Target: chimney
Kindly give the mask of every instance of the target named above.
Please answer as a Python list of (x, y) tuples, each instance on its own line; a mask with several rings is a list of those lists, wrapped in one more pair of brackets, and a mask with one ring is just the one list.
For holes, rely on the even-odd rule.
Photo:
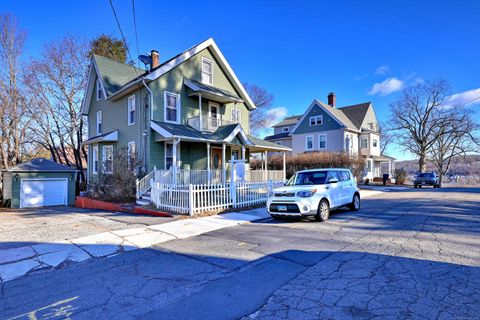
[(334, 108), (335, 108), (336, 104), (336, 96), (334, 92), (330, 92), (328, 95), (328, 105), (329, 105)]
[(159, 53), (155, 50), (151, 50), (151, 58), (150, 71), (159, 66), (160, 62), (159, 61)]

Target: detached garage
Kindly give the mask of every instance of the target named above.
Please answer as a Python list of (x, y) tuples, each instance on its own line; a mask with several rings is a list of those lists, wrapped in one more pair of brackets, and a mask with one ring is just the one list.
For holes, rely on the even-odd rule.
[(3, 172), (3, 196), (4, 202), (10, 198), (11, 208), (23, 208), (62, 205), (73, 205), (75, 198), (75, 177), (77, 170), (43, 158), (38, 158), (18, 165)]

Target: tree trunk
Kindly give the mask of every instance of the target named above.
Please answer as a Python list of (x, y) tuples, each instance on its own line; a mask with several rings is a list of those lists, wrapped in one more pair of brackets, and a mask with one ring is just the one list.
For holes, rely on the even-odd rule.
[(426, 168), (426, 166), (425, 155), (420, 155), (418, 162), (419, 168), (420, 173), (425, 172)]

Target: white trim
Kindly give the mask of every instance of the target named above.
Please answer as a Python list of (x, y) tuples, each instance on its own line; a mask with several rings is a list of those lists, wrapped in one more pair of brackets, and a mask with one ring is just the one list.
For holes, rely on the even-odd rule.
[(147, 80), (154, 80), (172, 69), (183, 62), (189, 59), (201, 51), (211, 46), (211, 51), (214, 56), (219, 62), (220, 66), (227, 70), (227, 77), (231, 78), (231, 80), (238, 91), (240, 91), (242, 98), (246, 101), (247, 105), (251, 109), (255, 109), (256, 107), (252, 100), (230, 66), (218, 47), (213, 39), (209, 37), (209, 39), (203, 42), (180, 55), (176, 58), (157, 69), (146, 76)]
[[(201, 82), (208, 85), (213, 85), (213, 70), (214, 64), (212, 60), (205, 57), (202, 57), (201, 70), (201, 74), (202, 80)], [(205, 81), (204, 77), (204, 73), (203, 66), (204, 62), (209, 63), (211, 67), (210, 79), (211, 81), (210, 83)]]
[[(306, 151), (310, 151), (314, 150), (314, 136), (312, 135), (309, 135), (305, 136), (305, 149)], [(312, 148), (308, 148), (308, 138), (311, 138), (312, 142)]]
[[(109, 144), (111, 145), (104, 145), (102, 148), (102, 165), (103, 173), (105, 174), (109, 174), (113, 173), (113, 169), (114, 151), (113, 145)], [(107, 159), (106, 158), (106, 149), (111, 149), (112, 151), (112, 171), (106, 171), (106, 164), (105, 164)]]
[[(103, 126), (103, 117), (101, 109), (96, 112), (96, 133), (97, 135), (101, 135), (102, 134)], [(99, 123), (100, 125), (100, 131), (99, 128)], [(99, 120), (100, 118), (100, 122)]]
[(166, 138), (172, 138), (173, 136), (171, 133), (164, 129), (153, 121), (150, 121), (150, 127), (155, 131), (161, 135)]
[[(166, 167), (166, 163), (167, 153), (166, 151), (167, 145), (172, 145), (172, 149), (175, 145), (174, 140), (173, 142), (165, 141), (164, 144), (164, 170), (168, 170), (170, 169)], [(176, 156), (176, 160), (177, 164), (181, 161), (181, 156), (180, 158), (181, 153), (180, 144), (182, 142), (178, 141), (177, 144)], [(172, 168), (174, 164), (173, 161), (173, 148), (172, 150)]]
[[(325, 134), (319, 134), (318, 137), (318, 147), (320, 150), (324, 150), (328, 148), (327, 145), (327, 135)], [(325, 146), (323, 149), (320, 145), (320, 138), (321, 136), (325, 137)]]
[(209, 101), (208, 104), (208, 115), (211, 119), (212, 117), (211, 108), (212, 106), (217, 108), (217, 115), (216, 119), (220, 119), (220, 104), (212, 101)]
[(241, 126), (242, 125), (237, 125), (230, 135), (223, 140), (226, 142), (231, 142), (237, 134), (241, 133), (240, 134), (242, 138), (247, 145), (253, 145), (253, 144), (248, 138)]
[[(136, 153), (136, 145), (135, 141), (129, 141), (127, 145), (127, 157), (128, 161), (127, 166), (130, 171), (134, 171), (135, 168), (130, 168), (130, 161), (132, 149), (131, 147), (133, 144), (134, 148), (133, 147), (135, 155)], [(136, 156), (134, 157), (135, 161), (136, 161)]]
[[(309, 119), (309, 126), (316, 126), (323, 125), (323, 116), (321, 115), (317, 115), (313, 116), (310, 116)], [(316, 120), (315, 121), (315, 124), (312, 125), (312, 119)], [(318, 123), (318, 119), (320, 119), (320, 124)]]
[[(93, 70), (95, 70), (97, 80), (98, 79), (100, 79), (100, 73), (94, 57), (92, 57), (88, 73), (88, 80), (84, 98), (82, 103), (81, 110), (81, 114), (86, 115), (88, 115), (91, 102), (91, 98), (94, 93), (96, 95), (92, 87), (91, 93), (90, 94), (90, 89), (92, 85), (91, 81), (91, 78)], [(103, 83), (103, 81), (100, 81), (104, 99), (107, 99), (107, 97), (105, 89)]]
[[(98, 145), (96, 146), (92, 146), (92, 174), (98, 174), (99, 156), (98, 151)], [(95, 161), (97, 162), (96, 167), (95, 165)]]
[[(136, 118), (136, 99), (135, 94), (130, 96), (129, 96), (127, 100), (127, 122), (129, 126), (135, 124)], [(130, 114), (133, 110), (133, 121), (131, 123)], [(130, 102), (133, 100), (133, 103)], [(133, 105), (133, 109), (132, 108)]]
[[(96, 101), (100, 101), (102, 99), (103, 95), (102, 87), (101, 86), (101, 82), (99, 78), (97, 77), (95, 86), (96, 88), (95, 93), (96, 97)], [(100, 97), (99, 95), (100, 93)]]
[(93, 140), (83, 142), (82, 145), (86, 145), (95, 143), (100, 142), (117, 142), (118, 140), (118, 130), (116, 130), (114, 131), (109, 133), (102, 137), (93, 139)]
[[(181, 113), (181, 109), (180, 96), (179, 94), (170, 92), (165, 90), (164, 93), (164, 104), (163, 102), (164, 108), (164, 122), (173, 123), (180, 123)], [(167, 95), (174, 96), (176, 97), (176, 121), (168, 120), (167, 117)]]
[(20, 179), (20, 205), (19, 203), (20, 208), (24, 208), (24, 204), (23, 201), (24, 195), (22, 185), (24, 181), (31, 181), (54, 180), (58, 180), (65, 181), (65, 192), (64, 205), (67, 206), (68, 204), (68, 199), (69, 195), (68, 188), (68, 178), (23, 178), (25, 179)]

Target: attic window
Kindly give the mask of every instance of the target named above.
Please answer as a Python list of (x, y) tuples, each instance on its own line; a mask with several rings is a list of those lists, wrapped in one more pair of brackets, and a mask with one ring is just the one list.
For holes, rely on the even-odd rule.
[(202, 58), (202, 82), (206, 84), (212, 85), (213, 83), (213, 62), (210, 60), (206, 58)]
[(100, 81), (99, 80), (98, 78), (96, 81), (96, 97), (97, 101), (101, 99), (102, 99), (103, 95)]
[(323, 118), (320, 114), (319, 116), (314, 116), (309, 118), (310, 127), (311, 126), (321, 125), (323, 122)]
[(289, 127), (284, 127), (283, 126), (282, 131), (285, 133), (289, 132)]

